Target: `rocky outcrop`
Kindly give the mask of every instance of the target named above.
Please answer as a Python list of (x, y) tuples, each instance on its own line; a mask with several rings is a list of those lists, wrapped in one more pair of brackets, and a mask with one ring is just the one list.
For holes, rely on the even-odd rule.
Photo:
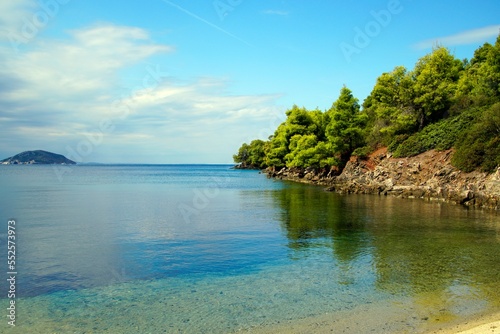
[(336, 176), (334, 170), (328, 171), (322, 171), (306, 170), (302, 171), (284, 169), (277, 172), (268, 171), (268, 175), (285, 179), (328, 186), (328, 190), (346, 194), (353, 193), (374, 194), (407, 198), (419, 198), (430, 200), (443, 201), (475, 207), (495, 209), (500, 209), (500, 167), (493, 175), (477, 171), (470, 173), (464, 173), (452, 166), (450, 162), (453, 151), (449, 150), (440, 152), (432, 150), (411, 158), (394, 158), (383, 148), (371, 154), (366, 160), (352, 157), (340, 175)]
[(318, 170), (311, 168), (293, 168), (289, 169), (285, 167), (278, 171), (273, 168), (269, 168), (265, 171), (269, 177), (277, 178), (283, 180), (289, 180), (297, 182), (311, 184), (322, 185), (326, 186), (331, 185), (335, 177), (333, 175), (329, 170), (324, 169)]
[(233, 165), (233, 169), (253, 170), (259, 170), (263, 169), (259, 167), (252, 164), (241, 163), (234, 166)]

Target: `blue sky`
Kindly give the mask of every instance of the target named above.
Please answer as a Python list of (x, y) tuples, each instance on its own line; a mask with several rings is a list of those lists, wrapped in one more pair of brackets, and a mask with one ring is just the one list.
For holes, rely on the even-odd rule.
[(284, 118), (284, 112), (294, 104), (326, 111), (336, 99), (343, 85), (349, 87), (361, 103), (369, 93), (379, 75), (401, 65), (411, 69), (419, 58), (430, 52), (437, 42), (446, 46), (459, 58), (471, 58), (475, 49), (487, 42), (493, 43), (500, 30), (500, 2), (496, 0), (474, 1), (439, 1), (415, 0), (363, 1), (209, 0), (197, 1), (175, 0), (119, 1), (47, 0), (18, 0), (0, 2), (0, 126), (0, 159), (27, 150), (42, 149), (62, 154), (78, 162), (133, 163), (232, 163), (232, 156), (242, 143), (257, 138), (266, 139)]

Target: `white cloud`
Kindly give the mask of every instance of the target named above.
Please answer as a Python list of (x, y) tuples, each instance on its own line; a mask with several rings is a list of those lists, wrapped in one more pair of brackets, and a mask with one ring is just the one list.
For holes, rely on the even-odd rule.
[(3, 29), (0, 29), (0, 41), (9, 40), (9, 37), (19, 34), (25, 21), (23, 20), (29, 19), (33, 11), (36, 7), (35, 2), (26, 0), (19, 0), (15, 1), (0, 1), (0, 27)]
[(146, 31), (132, 27), (101, 25), (70, 32), (70, 37), (67, 41), (34, 40), (30, 48), (19, 55), (7, 47), (0, 52), (0, 59), (4, 66), (0, 71), (0, 87), (8, 87), (0, 94), (0, 116), (10, 119), (10, 123), (19, 122), (33, 126), (52, 126), (58, 123), (62, 128), (88, 122), (96, 117), (104, 117), (106, 112), (103, 106), (109, 106), (119, 78), (120, 70), (137, 64), (153, 55), (172, 51), (172, 47), (151, 43)]
[(423, 41), (418, 43), (414, 45), (415, 48), (420, 49), (426, 49), (431, 48), (437, 44), (442, 44), (445, 46), (470, 45), (470, 44), (483, 43), (487, 40), (498, 35), (500, 32), (500, 24), (466, 31), (454, 35), (435, 38)]
[[(83, 161), (124, 162), (227, 162), (241, 143), (262, 134), (266, 137), (278, 125), (267, 125), (284, 112), (275, 105), (277, 95), (235, 95), (227, 92), (228, 84), (225, 80), (216, 78), (201, 78), (185, 83), (168, 75), (168, 54), (174, 51), (173, 46), (153, 43), (147, 30), (134, 27), (100, 24), (70, 31), (66, 39), (52, 40), (36, 36), (21, 52), (15, 52), (8, 43), (0, 44), (0, 61), (3, 65), (0, 71), (0, 157), (31, 149), (44, 149), (67, 155), (67, 148), (77, 151), (82, 142), (97, 138), (90, 151), (83, 157)], [(141, 85), (123, 90), (122, 72), (132, 68)], [(0, 30), (16, 25), (18, 20), (6, 20), (0, 13)], [(148, 58), (162, 54), (166, 55), (160, 64), (147, 64)], [(103, 121), (109, 121), (113, 126), (103, 135), (101, 129)], [(20, 8), (17, 17), (27, 15)], [(7, 5), (1, 4), (0, 10)]]

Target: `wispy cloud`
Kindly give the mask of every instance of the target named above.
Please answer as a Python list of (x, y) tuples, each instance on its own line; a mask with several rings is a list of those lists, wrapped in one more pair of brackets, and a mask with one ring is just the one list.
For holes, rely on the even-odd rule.
[(478, 43), (484, 43), (488, 39), (497, 36), (500, 32), (500, 25), (494, 25), (490, 26), (466, 31), (456, 34), (448, 36), (434, 38), (429, 40), (421, 41), (413, 46), (417, 49), (426, 49), (431, 48), (437, 44), (442, 44), (446, 46), (468, 45)]
[(263, 14), (268, 15), (286, 16), (290, 14), (289, 13), (288, 11), (280, 10), (275, 10), (270, 9), (262, 11)]

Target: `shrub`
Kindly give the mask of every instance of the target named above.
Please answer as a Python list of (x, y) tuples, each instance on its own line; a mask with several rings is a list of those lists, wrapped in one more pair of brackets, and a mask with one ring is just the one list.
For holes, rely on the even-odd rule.
[(456, 151), (452, 159), (452, 164), (456, 167), (466, 172), (470, 172), (478, 168), (486, 172), (493, 172), (496, 167), (500, 165), (500, 103), (497, 103), (482, 113), (477, 122), (471, 126), (457, 142)]
[(449, 149), (455, 146), (457, 142), (467, 131), (478, 117), (481, 111), (478, 109), (473, 109), (462, 113), (454, 117), (448, 118), (427, 126), (421, 131), (412, 135), (402, 142), (397, 145), (393, 152), (395, 157), (407, 157), (414, 156), (429, 150), (434, 149), (442, 151)]
[(366, 146), (358, 148), (351, 154), (354, 156), (356, 156), (361, 159), (366, 159), (371, 152), (372, 150), (370, 147)]

